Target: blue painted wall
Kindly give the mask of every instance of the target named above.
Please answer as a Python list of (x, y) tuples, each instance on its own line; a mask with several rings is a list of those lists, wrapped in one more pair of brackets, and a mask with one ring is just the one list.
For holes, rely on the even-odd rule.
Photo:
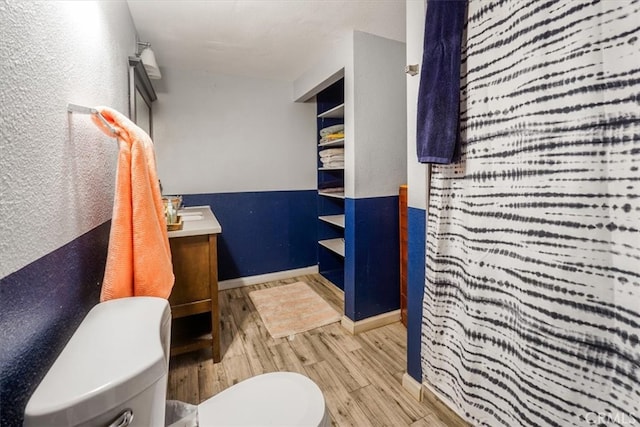
[(185, 206), (209, 205), (222, 226), (222, 232), (218, 241), (218, 260), (219, 280), (225, 280), (317, 265), (317, 190), (303, 190), (299, 191), (275, 191), (199, 194), (182, 195)]
[(408, 207), (408, 265), (407, 288), (407, 373), (418, 382), (422, 383), (422, 373), (420, 360), (421, 344), (422, 304), (425, 279), (425, 264), (426, 212), (422, 209)]
[(32, 263), (0, 280), (0, 370), (1, 374), (0, 387), (0, 426), (21, 426), (27, 401), (54, 361), (77, 328), (86, 314), (98, 302), (105, 267), (110, 225), (109, 221)]
[(352, 199), (348, 197), (345, 201), (345, 278), (345, 313), (351, 320), (356, 321), (380, 314), (400, 309), (399, 236), (399, 222), (398, 196)]

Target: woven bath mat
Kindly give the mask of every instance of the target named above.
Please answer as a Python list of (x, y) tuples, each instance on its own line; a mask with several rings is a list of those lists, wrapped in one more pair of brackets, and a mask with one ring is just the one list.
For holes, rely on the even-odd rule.
[(292, 284), (279, 286), (250, 292), (249, 295), (269, 332), (273, 338), (279, 338), (310, 330), (322, 326), (339, 321), (342, 316), (304, 282), (297, 282)]

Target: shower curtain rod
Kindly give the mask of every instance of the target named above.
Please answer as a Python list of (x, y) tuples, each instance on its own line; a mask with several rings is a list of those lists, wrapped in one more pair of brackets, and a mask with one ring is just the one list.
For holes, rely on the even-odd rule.
[(114, 127), (110, 124), (106, 120), (99, 111), (94, 108), (82, 106), (80, 105), (69, 103), (67, 107), (68, 113), (72, 113), (89, 114), (96, 115), (111, 132), (115, 136), (117, 136), (117, 133)]

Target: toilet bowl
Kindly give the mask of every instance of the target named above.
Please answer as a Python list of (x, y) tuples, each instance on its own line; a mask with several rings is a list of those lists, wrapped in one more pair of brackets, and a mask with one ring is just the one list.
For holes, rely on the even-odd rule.
[[(167, 300), (150, 297), (133, 297), (114, 300), (98, 304), (90, 311), (36, 389), (25, 407), (24, 426), (164, 426), (166, 393), (169, 357), (171, 313)], [(260, 375), (241, 382), (221, 392), (198, 405), (199, 426), (302, 426), (325, 427), (331, 424), (322, 393), (315, 383), (301, 374), (288, 372), (278, 372)]]
[(318, 386), (308, 378), (298, 373), (286, 372), (276, 372), (255, 376), (239, 383), (223, 391), (198, 405), (198, 417), (200, 426), (214, 427), (221, 426), (271, 426), (275, 427), (298, 426), (328, 427), (332, 424), (327, 412), (323, 395)]

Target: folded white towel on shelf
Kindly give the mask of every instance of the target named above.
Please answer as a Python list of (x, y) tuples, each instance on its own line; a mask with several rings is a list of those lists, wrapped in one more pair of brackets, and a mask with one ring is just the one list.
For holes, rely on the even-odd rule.
[(332, 148), (328, 149), (322, 150), (318, 153), (321, 158), (330, 156), (335, 155), (344, 155), (344, 148)]
[(339, 125), (335, 125), (327, 127), (326, 127), (320, 130), (320, 137), (324, 137), (331, 134), (337, 133), (344, 130), (344, 124), (337, 124)]
[(331, 134), (324, 136), (320, 139), (319, 144), (324, 144), (333, 143), (337, 145), (339, 144), (343, 144), (344, 142), (344, 133), (340, 133), (336, 134)]
[(344, 162), (344, 156), (342, 155), (333, 155), (335, 156), (321, 157), (320, 160), (323, 164), (330, 162), (332, 162), (339, 161)]
[(343, 168), (344, 166), (344, 161), (333, 161), (331, 162), (323, 163), (323, 167), (328, 168)]

